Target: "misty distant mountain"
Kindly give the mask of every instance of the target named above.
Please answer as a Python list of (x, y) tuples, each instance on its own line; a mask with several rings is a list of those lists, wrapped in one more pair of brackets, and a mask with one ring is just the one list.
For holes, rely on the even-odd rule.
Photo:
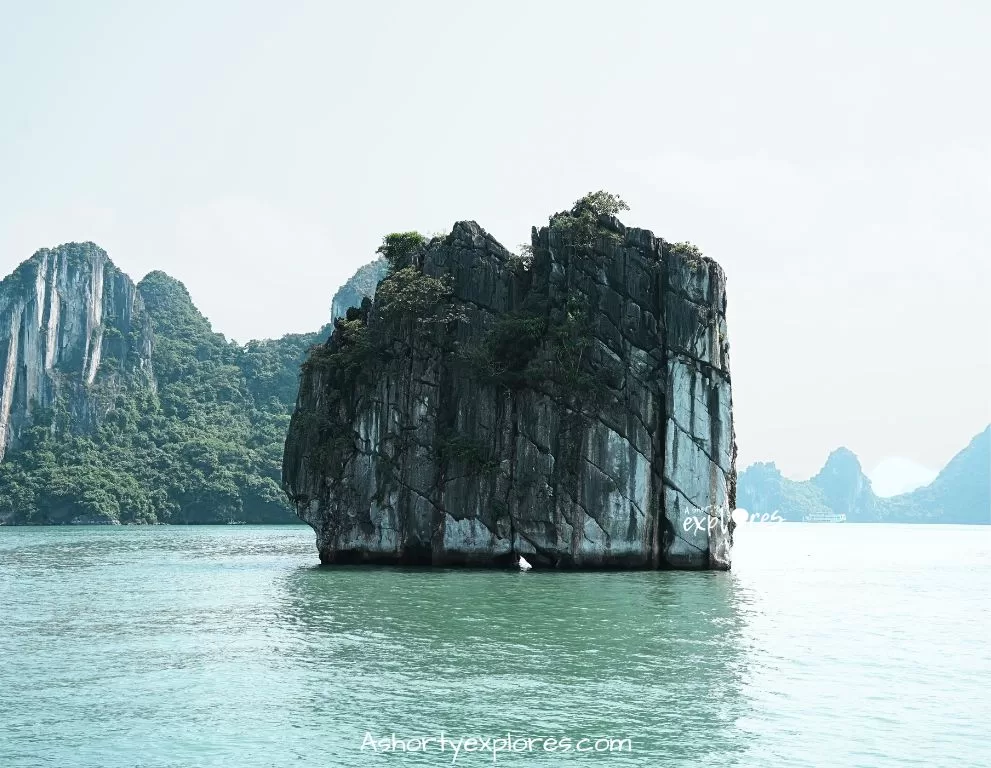
[(773, 462), (753, 464), (738, 476), (737, 506), (757, 515), (776, 512), (786, 520), (800, 521), (807, 517), (820, 517), (843, 514), (849, 522), (898, 522), (991, 524), (991, 424), (955, 456), (930, 484), (914, 491), (887, 498), (877, 496), (856, 455), (844, 447), (832, 452), (819, 473), (808, 481), (795, 481), (784, 477)]

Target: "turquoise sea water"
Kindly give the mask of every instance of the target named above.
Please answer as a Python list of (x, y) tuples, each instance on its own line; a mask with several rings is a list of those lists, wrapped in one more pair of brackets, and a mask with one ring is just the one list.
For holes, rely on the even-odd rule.
[[(991, 766), (991, 527), (764, 524), (740, 527), (733, 573), (575, 573), (319, 568), (309, 528), (288, 527), (0, 528), (0, 767), (91, 766), (100, 768), (443, 765), (596, 766)], [(492, 754), (492, 744), (509, 731), (515, 739), (631, 739), (624, 751), (582, 753), (533, 749)], [(442, 730), (449, 742), (412, 753), (373, 751), (366, 739), (439, 737)], [(467, 736), (495, 737), (488, 750), (455, 755), (451, 742)]]

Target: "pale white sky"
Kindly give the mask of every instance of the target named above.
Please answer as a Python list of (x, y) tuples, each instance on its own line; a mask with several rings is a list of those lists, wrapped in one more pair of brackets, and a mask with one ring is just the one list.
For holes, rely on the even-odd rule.
[(218, 329), (240, 340), (315, 329), (327, 320), (331, 295), (391, 230), (446, 230), (457, 219), (475, 219), (510, 248), (529, 238), (529, 229), (589, 190), (604, 188), (622, 194), (633, 208), (623, 219), (672, 240), (692, 240), (723, 264), (729, 276), (730, 327), (740, 465), (773, 458), (791, 476), (810, 476), (836, 445), (854, 449), (868, 469), (893, 454), (932, 468), (941, 466), (991, 419), (991, 329), (987, 315), (991, 234), (991, 109), (987, 98), (991, 4), (980, 2), (608, 2), (293, 2), (0, 2), (0, 271), (6, 273), (37, 249), (70, 240), (95, 240), (135, 279), (159, 268), (182, 280)]

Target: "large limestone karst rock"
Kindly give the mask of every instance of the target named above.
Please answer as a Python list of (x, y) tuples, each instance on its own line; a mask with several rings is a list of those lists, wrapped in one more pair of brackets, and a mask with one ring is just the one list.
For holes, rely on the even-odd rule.
[(316, 530), (320, 561), (460, 565), (508, 565), (521, 554), (537, 568), (729, 568), (735, 488), (735, 448), (726, 321), (725, 276), (720, 266), (691, 247), (671, 245), (646, 230), (627, 228), (612, 216), (591, 217), (576, 207), (532, 234), (532, 262), (511, 254), (474, 222), (457, 223), (450, 234), (392, 259), (392, 273), (378, 286), (374, 301), (350, 311), (331, 337), (303, 366), (298, 401), (286, 442), (283, 482), (299, 516)]
[(152, 331), (134, 282), (112, 264), (103, 250), (91, 243), (69, 243), (53, 249), (42, 249), (0, 283), (0, 460), (18, 437), (19, 430), (30, 423), (33, 410), (54, 408), (57, 402), (68, 410), (70, 424), (78, 431), (90, 430), (111, 406), (116, 391), (125, 387), (129, 380), (139, 379), (145, 387), (154, 385), (151, 369)]

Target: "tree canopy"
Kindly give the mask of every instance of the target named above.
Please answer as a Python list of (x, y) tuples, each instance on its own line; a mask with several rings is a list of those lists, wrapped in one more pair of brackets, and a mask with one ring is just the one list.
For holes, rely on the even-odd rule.
[(387, 234), (383, 239), (383, 242), (376, 251), (384, 257), (389, 263), (391, 268), (398, 269), (408, 266), (413, 255), (419, 251), (427, 243), (427, 238), (419, 232), (412, 231)]

